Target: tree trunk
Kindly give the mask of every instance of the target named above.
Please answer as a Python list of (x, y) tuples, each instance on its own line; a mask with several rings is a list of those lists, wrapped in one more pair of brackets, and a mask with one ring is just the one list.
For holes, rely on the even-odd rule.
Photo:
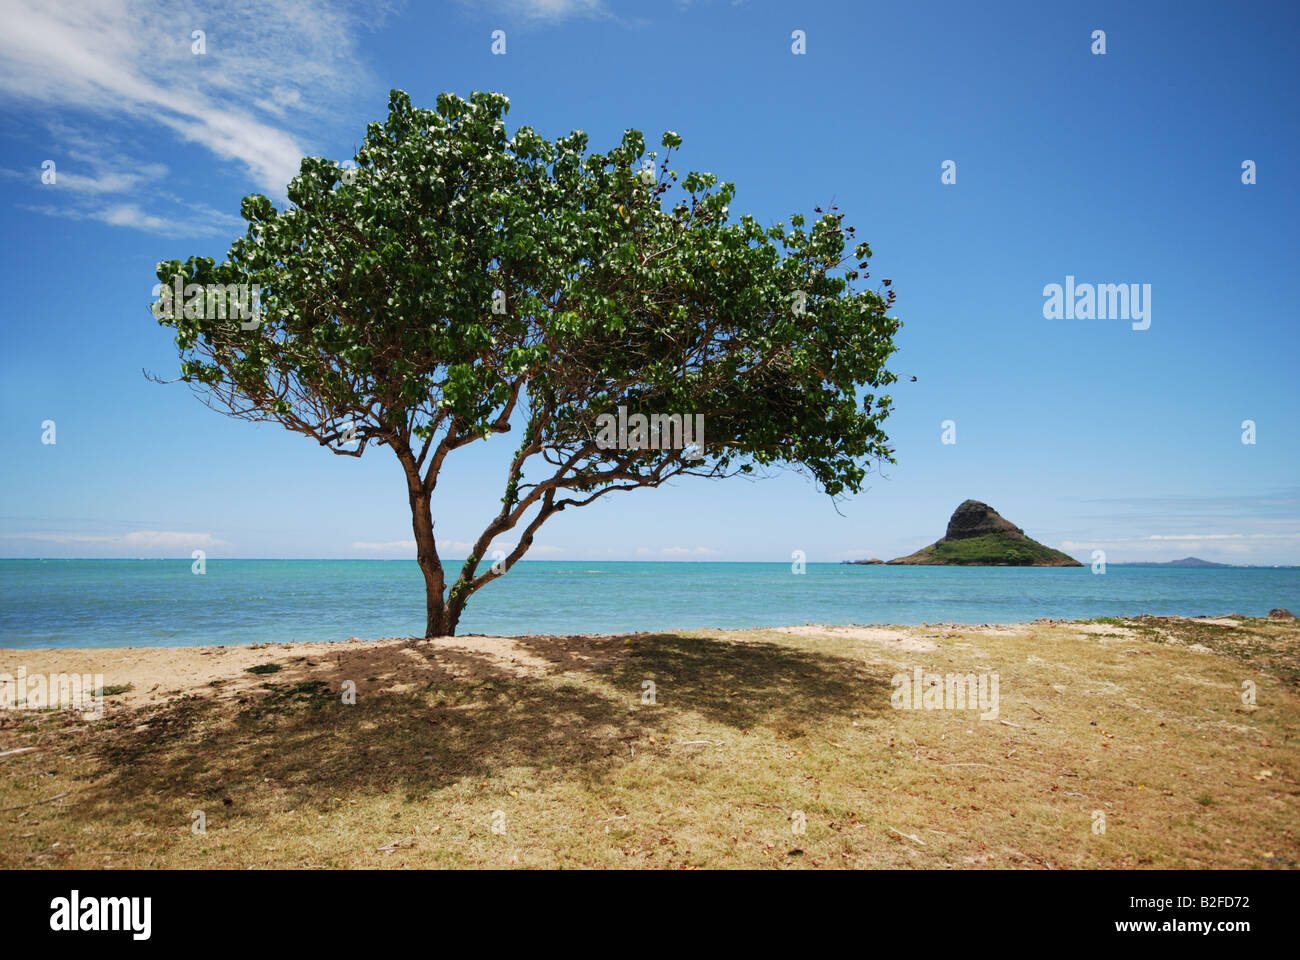
[(430, 498), (424, 491), (413, 489), (410, 494), (413, 526), (417, 550), (417, 561), (424, 576), (426, 587), (426, 621), (425, 638), (454, 635), (457, 617), (451, 618), (447, 616), (450, 611), (444, 601), (445, 578), (443, 569), (437, 553), (432, 521)]
[(443, 616), (443, 634), (446, 636), (454, 636), (456, 630), (463, 605), (463, 603), (458, 603), (454, 600), (449, 600), (445, 608)]

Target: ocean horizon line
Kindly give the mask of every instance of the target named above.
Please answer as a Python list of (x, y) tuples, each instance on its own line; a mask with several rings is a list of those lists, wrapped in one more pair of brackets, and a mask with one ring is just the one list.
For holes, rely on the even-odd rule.
[[(790, 565), (792, 560), (741, 560), (706, 558), (595, 559), (579, 558), (522, 558), (516, 563), (679, 564)], [(356, 557), (214, 557), (210, 554), (205, 557), (206, 562), (327, 562), (350, 563), (415, 563), (417, 558)], [(1178, 565), (1170, 561), (1148, 560), (1106, 561), (1109, 567), (1159, 566), (1177, 569), (1300, 569), (1300, 563), (1260, 564), (1238, 564), (1216, 561), (1200, 565)], [(133, 562), (191, 563), (193, 558), (188, 556), (171, 557), (0, 557), (1, 562)], [(920, 566), (991, 569), (1051, 569), (1047, 566), (1004, 564), (914, 564)], [(805, 565), (862, 566), (905, 566), (891, 561), (871, 562), (848, 560), (807, 560), (802, 561)], [(468, 558), (439, 555), (444, 562), (462, 563)]]

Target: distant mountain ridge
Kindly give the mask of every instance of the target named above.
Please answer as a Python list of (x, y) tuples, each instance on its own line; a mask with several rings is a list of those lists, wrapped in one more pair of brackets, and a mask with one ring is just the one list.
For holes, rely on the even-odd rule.
[(1193, 557), (1187, 557), (1181, 559), (1169, 561), (1134, 561), (1123, 563), (1112, 563), (1111, 566), (1170, 566), (1193, 567), (1230, 567), (1234, 565), (1230, 564), (1209, 561)]
[(914, 554), (888, 561), (892, 564), (917, 565), (1070, 566), (1083, 566), (1080, 562), (1062, 552), (1046, 546), (1025, 535), (1023, 530), (1004, 518), (989, 505), (974, 500), (965, 500), (952, 514), (944, 537)]

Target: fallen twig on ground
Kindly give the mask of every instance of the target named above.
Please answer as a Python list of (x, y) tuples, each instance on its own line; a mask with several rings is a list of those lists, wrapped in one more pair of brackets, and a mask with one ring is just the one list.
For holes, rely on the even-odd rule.
[(68, 796), (72, 791), (69, 790), (55, 796), (42, 800), (34, 801), (29, 803), (0, 808), (0, 812), (5, 812), (22, 809), (34, 806), (53, 802)]
[(891, 826), (888, 828), (895, 833), (901, 836), (911, 840), (923, 846), (926, 846), (925, 842), (921, 840), (915, 835), (904, 833)]

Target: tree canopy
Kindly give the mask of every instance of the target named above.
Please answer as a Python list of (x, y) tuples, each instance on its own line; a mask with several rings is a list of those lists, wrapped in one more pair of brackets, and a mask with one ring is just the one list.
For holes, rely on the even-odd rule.
[[(257, 322), (234, 322), (224, 310), (155, 308), (160, 323), (175, 328), (181, 376), (211, 407), (238, 418), (279, 423), (345, 455), (361, 456), (372, 444), (390, 447), (405, 471), (420, 565), (428, 587), (426, 636), (453, 634), (467, 597), (523, 557), (546, 518), (616, 490), (653, 487), (681, 475), (720, 477), (788, 464), (806, 471), (831, 497), (859, 491), (871, 461), (893, 460), (883, 422), (890, 410), (888, 361), (900, 322), (888, 314), (894, 291), (865, 287), (868, 247), (833, 208), (764, 228), (752, 215), (730, 216), (735, 187), (708, 173), (677, 174), (670, 161), (682, 138), (665, 132), (662, 158), (635, 129), (605, 153), (590, 152), (582, 131), (550, 141), (528, 126), (507, 132), (508, 99), (500, 93), (441, 94), (434, 109), (417, 109), (404, 92), (392, 91), (386, 122), (370, 124), (352, 166), (307, 157), (286, 191), (292, 205), (278, 211), (266, 196), (248, 195), (240, 208), (248, 227), (222, 262), (200, 256), (158, 264), (159, 284), (211, 289), (243, 284), (259, 288)], [(508, 432), (519, 438), (495, 509), (449, 592), (434, 538), (431, 499), (446, 458), (461, 446)], [(598, 441), (602, 415), (632, 413), (705, 417), (703, 451), (642, 442), (613, 447)], [(492, 540), (522, 524), (520, 539), (503, 562), (483, 566)]]

